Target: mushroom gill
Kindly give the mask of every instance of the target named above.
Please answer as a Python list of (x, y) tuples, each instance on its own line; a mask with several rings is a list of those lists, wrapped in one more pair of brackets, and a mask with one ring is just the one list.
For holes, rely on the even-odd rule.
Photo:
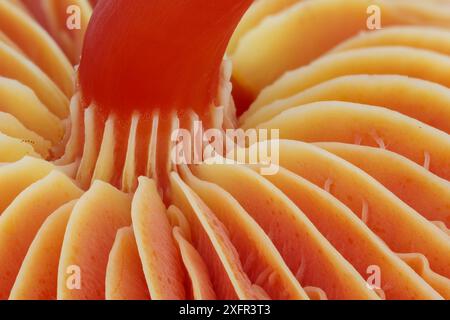
[[(238, 0), (97, 0), (0, 0), (0, 261), (0, 299), (154, 299), (409, 299), (450, 299), (450, 9), (448, 0)], [(205, 129), (216, 129), (225, 136), (227, 130), (278, 130), (279, 140), (269, 136), (243, 146), (245, 156), (277, 153), (276, 172), (264, 174), (265, 160), (210, 162), (202, 149), (197, 163), (179, 164), (172, 160), (173, 132), (182, 128), (195, 135), (195, 124), (200, 121)], [(368, 20), (378, 9), (383, 29), (369, 30)], [(79, 28), (66, 28), (68, 13), (79, 14)], [(215, 160), (230, 158), (230, 154), (218, 152)]]

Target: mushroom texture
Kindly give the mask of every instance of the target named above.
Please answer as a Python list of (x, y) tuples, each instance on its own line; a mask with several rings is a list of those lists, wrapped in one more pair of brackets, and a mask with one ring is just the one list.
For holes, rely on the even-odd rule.
[[(0, 261), (0, 299), (450, 299), (450, 2), (446, 0), (191, 0), (187, 1), (167, 0), (0, 0)], [(206, 129), (278, 130), (279, 139), (268, 137), (243, 146), (246, 157), (272, 145), (277, 146), (277, 171), (263, 175), (265, 160), (217, 163), (202, 154), (198, 163), (178, 164), (170, 155), (174, 147), (173, 132), (180, 128), (192, 133), (200, 120)], [(78, 28), (67, 28), (68, 12), (78, 14)], [(382, 27), (370, 31), (368, 20), (379, 17)], [(225, 153), (216, 155), (216, 160), (231, 157)]]

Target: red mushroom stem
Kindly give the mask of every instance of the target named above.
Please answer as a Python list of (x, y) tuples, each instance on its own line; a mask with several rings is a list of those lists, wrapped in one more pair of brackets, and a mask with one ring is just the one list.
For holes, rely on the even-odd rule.
[(179, 112), (190, 109), (201, 115), (214, 103), (218, 89), (221, 63), (229, 40), (241, 18), (253, 0), (103, 0), (98, 2), (86, 34), (79, 72), (79, 81), (84, 106), (95, 103), (103, 114), (129, 115), (135, 111), (145, 113), (157, 109), (163, 115), (175, 110)]

